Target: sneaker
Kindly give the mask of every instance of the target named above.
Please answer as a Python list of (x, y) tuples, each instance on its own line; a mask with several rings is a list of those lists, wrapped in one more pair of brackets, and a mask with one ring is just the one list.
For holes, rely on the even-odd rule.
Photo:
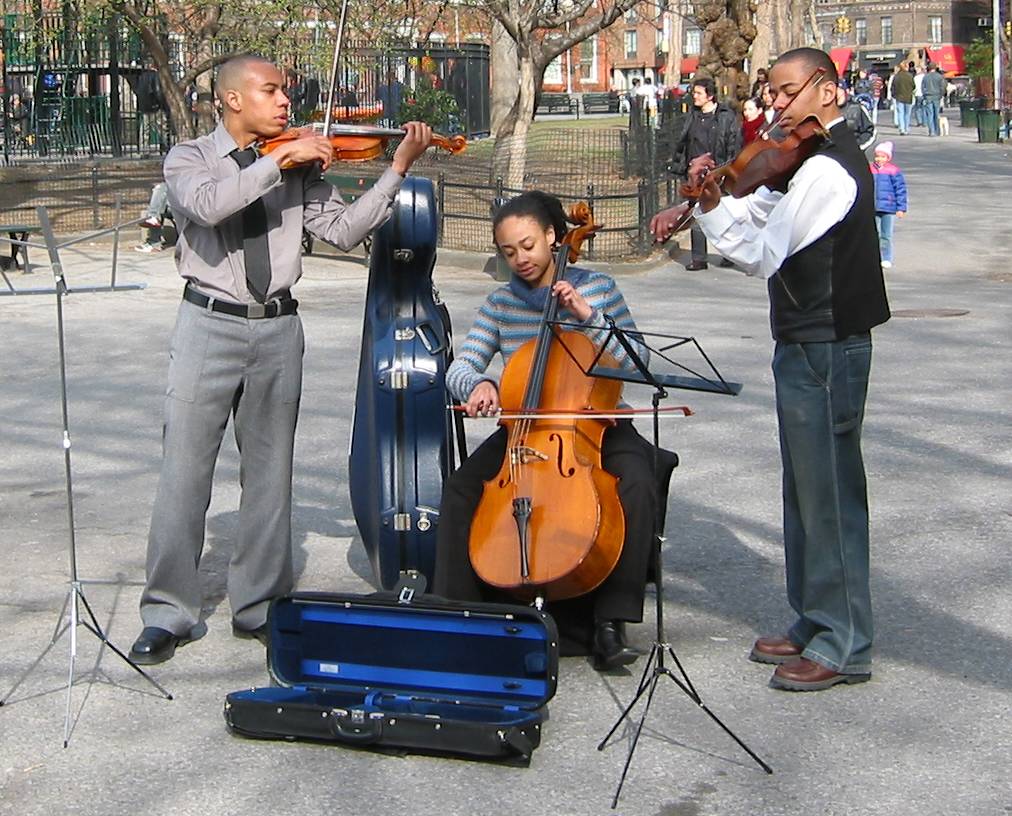
[(146, 217), (145, 219), (139, 222), (139, 225), (143, 227), (155, 229), (160, 228), (162, 225), (161, 220), (155, 217)]
[(134, 247), (134, 251), (148, 254), (162, 251), (163, 247), (161, 244), (154, 244), (144, 243)]
[(891, 269), (893, 266), (892, 262), (887, 260), (882, 260), (881, 265), (882, 269)]

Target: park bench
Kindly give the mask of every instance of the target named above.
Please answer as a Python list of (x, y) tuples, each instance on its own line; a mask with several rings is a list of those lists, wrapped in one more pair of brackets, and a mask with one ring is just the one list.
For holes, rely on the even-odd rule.
[(574, 114), (578, 113), (578, 101), (568, 93), (545, 93), (542, 94), (537, 108), (535, 114)]
[(589, 92), (582, 95), (582, 104), (584, 113), (618, 113), (620, 104), (619, 95), (615, 92)]
[(38, 231), (37, 227), (16, 223), (0, 224), (0, 234), (6, 233), (11, 240), (9, 257), (5, 257), (3, 253), (4, 248), (0, 246), (0, 273), (9, 291), (14, 291), (14, 288), (6, 274), (7, 269), (16, 270), (19, 264), (18, 259), (20, 255), (23, 272), (27, 274), (32, 271), (28, 255), (28, 247), (21, 243), (13, 242), (27, 242), (31, 234)]

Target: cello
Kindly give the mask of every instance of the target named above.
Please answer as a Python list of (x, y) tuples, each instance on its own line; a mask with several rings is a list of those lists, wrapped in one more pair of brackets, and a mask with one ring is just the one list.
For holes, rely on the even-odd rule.
[[(484, 583), (529, 599), (563, 600), (591, 592), (609, 576), (620, 558), (625, 534), (625, 520), (617, 489), (617, 479), (601, 466), (601, 441), (611, 421), (593, 415), (614, 410), (621, 393), (621, 381), (590, 377), (585, 373), (600, 356), (595, 344), (581, 331), (560, 330), (555, 324), (559, 310), (558, 297), (549, 296), (538, 335), (520, 347), (510, 358), (499, 385), (503, 414), (514, 418), (500, 420), (508, 431), (507, 450), (498, 474), (484, 484), (482, 496), (472, 521), (468, 549), (473, 570)], [(555, 256), (552, 286), (563, 278), (567, 264), (577, 258), (581, 242), (596, 229), (586, 203), (570, 214), (581, 225), (566, 235)], [(561, 419), (557, 412), (573, 415)]]

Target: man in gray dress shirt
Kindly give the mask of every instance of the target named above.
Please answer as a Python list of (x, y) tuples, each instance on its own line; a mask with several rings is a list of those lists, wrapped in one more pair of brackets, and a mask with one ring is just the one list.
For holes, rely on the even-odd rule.
[(239, 525), (227, 581), (234, 635), (264, 640), (268, 601), (292, 589), (291, 496), (294, 437), (302, 381), (303, 329), (289, 288), (300, 278), (302, 229), (347, 251), (387, 219), (403, 176), (429, 144), (432, 129), (421, 123), (410, 123), (389, 167), (368, 192), (348, 207), (322, 175), (333, 155), (328, 140), (320, 135), (292, 140), (259, 157), (253, 147), (258, 141), (278, 136), (287, 127), (289, 111), (282, 73), (266, 59), (243, 55), (222, 65), (215, 88), (223, 112), (221, 124), (209, 135), (177, 145), (165, 159), (164, 174), (179, 232), (175, 258), (186, 284), (170, 346), (163, 438), (163, 463), (152, 516), (147, 555), (147, 580), (140, 603), (144, 628), (129, 654), (136, 662), (150, 665), (171, 659), (177, 646), (199, 637), (202, 600), (198, 571), (215, 462), (230, 412), (241, 459)]

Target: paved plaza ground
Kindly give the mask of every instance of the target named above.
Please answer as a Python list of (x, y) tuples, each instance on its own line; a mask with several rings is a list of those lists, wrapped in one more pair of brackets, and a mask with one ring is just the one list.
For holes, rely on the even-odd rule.
[[(789, 619), (783, 590), (779, 468), (764, 284), (730, 267), (688, 273), (667, 249), (643, 265), (610, 265), (641, 328), (696, 336), (727, 377), (745, 383), (737, 399), (675, 391), (670, 402), (689, 404), (696, 415), (664, 424), (664, 443), (683, 458), (671, 488), (664, 559), (669, 638), (705, 702), (776, 771), (768, 777), (674, 685), (661, 686), (616, 812), (649, 816), (758, 816), (790, 814), (1012, 814), (1010, 703), (1012, 699), (1012, 449), (1009, 430), (1012, 360), (1009, 194), (1012, 184), (1008, 147), (976, 144), (963, 129), (948, 138), (896, 137), (895, 160), (907, 174), (911, 215), (896, 226), (897, 262), (886, 276), (895, 318), (874, 332), (875, 353), (864, 433), (872, 512), (873, 588), (878, 627), (873, 681), (810, 695), (768, 689), (770, 669), (745, 660), (755, 635), (781, 632)], [(64, 636), (0, 712), (0, 814), (356, 814), (581, 816), (608, 813), (629, 736), (602, 753), (595, 747), (635, 688), (639, 670), (598, 675), (585, 659), (564, 658), (542, 745), (527, 770), (427, 756), (394, 757), (318, 745), (245, 741), (228, 734), (220, 712), (226, 692), (268, 682), (261, 646), (231, 637), (224, 583), (236, 522), (238, 468), (234, 441), (228, 436), (220, 458), (201, 573), (206, 587), (208, 633), (151, 674), (176, 697), (168, 702), (82, 629), (70, 748), (61, 746), (70, 637)], [(79, 568), (91, 603), (114, 643), (127, 649), (138, 632), (147, 527), (159, 467), (161, 408), (170, 332), (181, 288), (169, 253), (147, 256), (126, 251), (120, 257), (119, 280), (148, 284), (141, 292), (71, 295), (65, 299), (68, 382)], [(48, 643), (67, 589), (68, 559), (55, 300), (52, 296), (0, 297), (0, 695)], [(347, 454), (367, 269), (358, 254), (309, 258), (296, 292), (307, 335), (305, 384), (296, 450), (294, 537), (299, 589), (369, 592), (373, 586), (348, 499)], [(436, 282), (461, 338), (493, 282), (483, 256), (444, 252), (437, 263)], [(64, 255), (70, 285), (101, 283), (110, 262), (108, 243)], [(17, 287), (41, 286), (52, 280), (47, 265), (12, 277)], [(645, 625), (632, 629), (634, 644), (648, 646), (654, 614), (648, 603)], [(469, 432), (479, 440), (492, 426), (475, 424)], [(631, 391), (630, 401), (643, 406), (649, 393)]]

